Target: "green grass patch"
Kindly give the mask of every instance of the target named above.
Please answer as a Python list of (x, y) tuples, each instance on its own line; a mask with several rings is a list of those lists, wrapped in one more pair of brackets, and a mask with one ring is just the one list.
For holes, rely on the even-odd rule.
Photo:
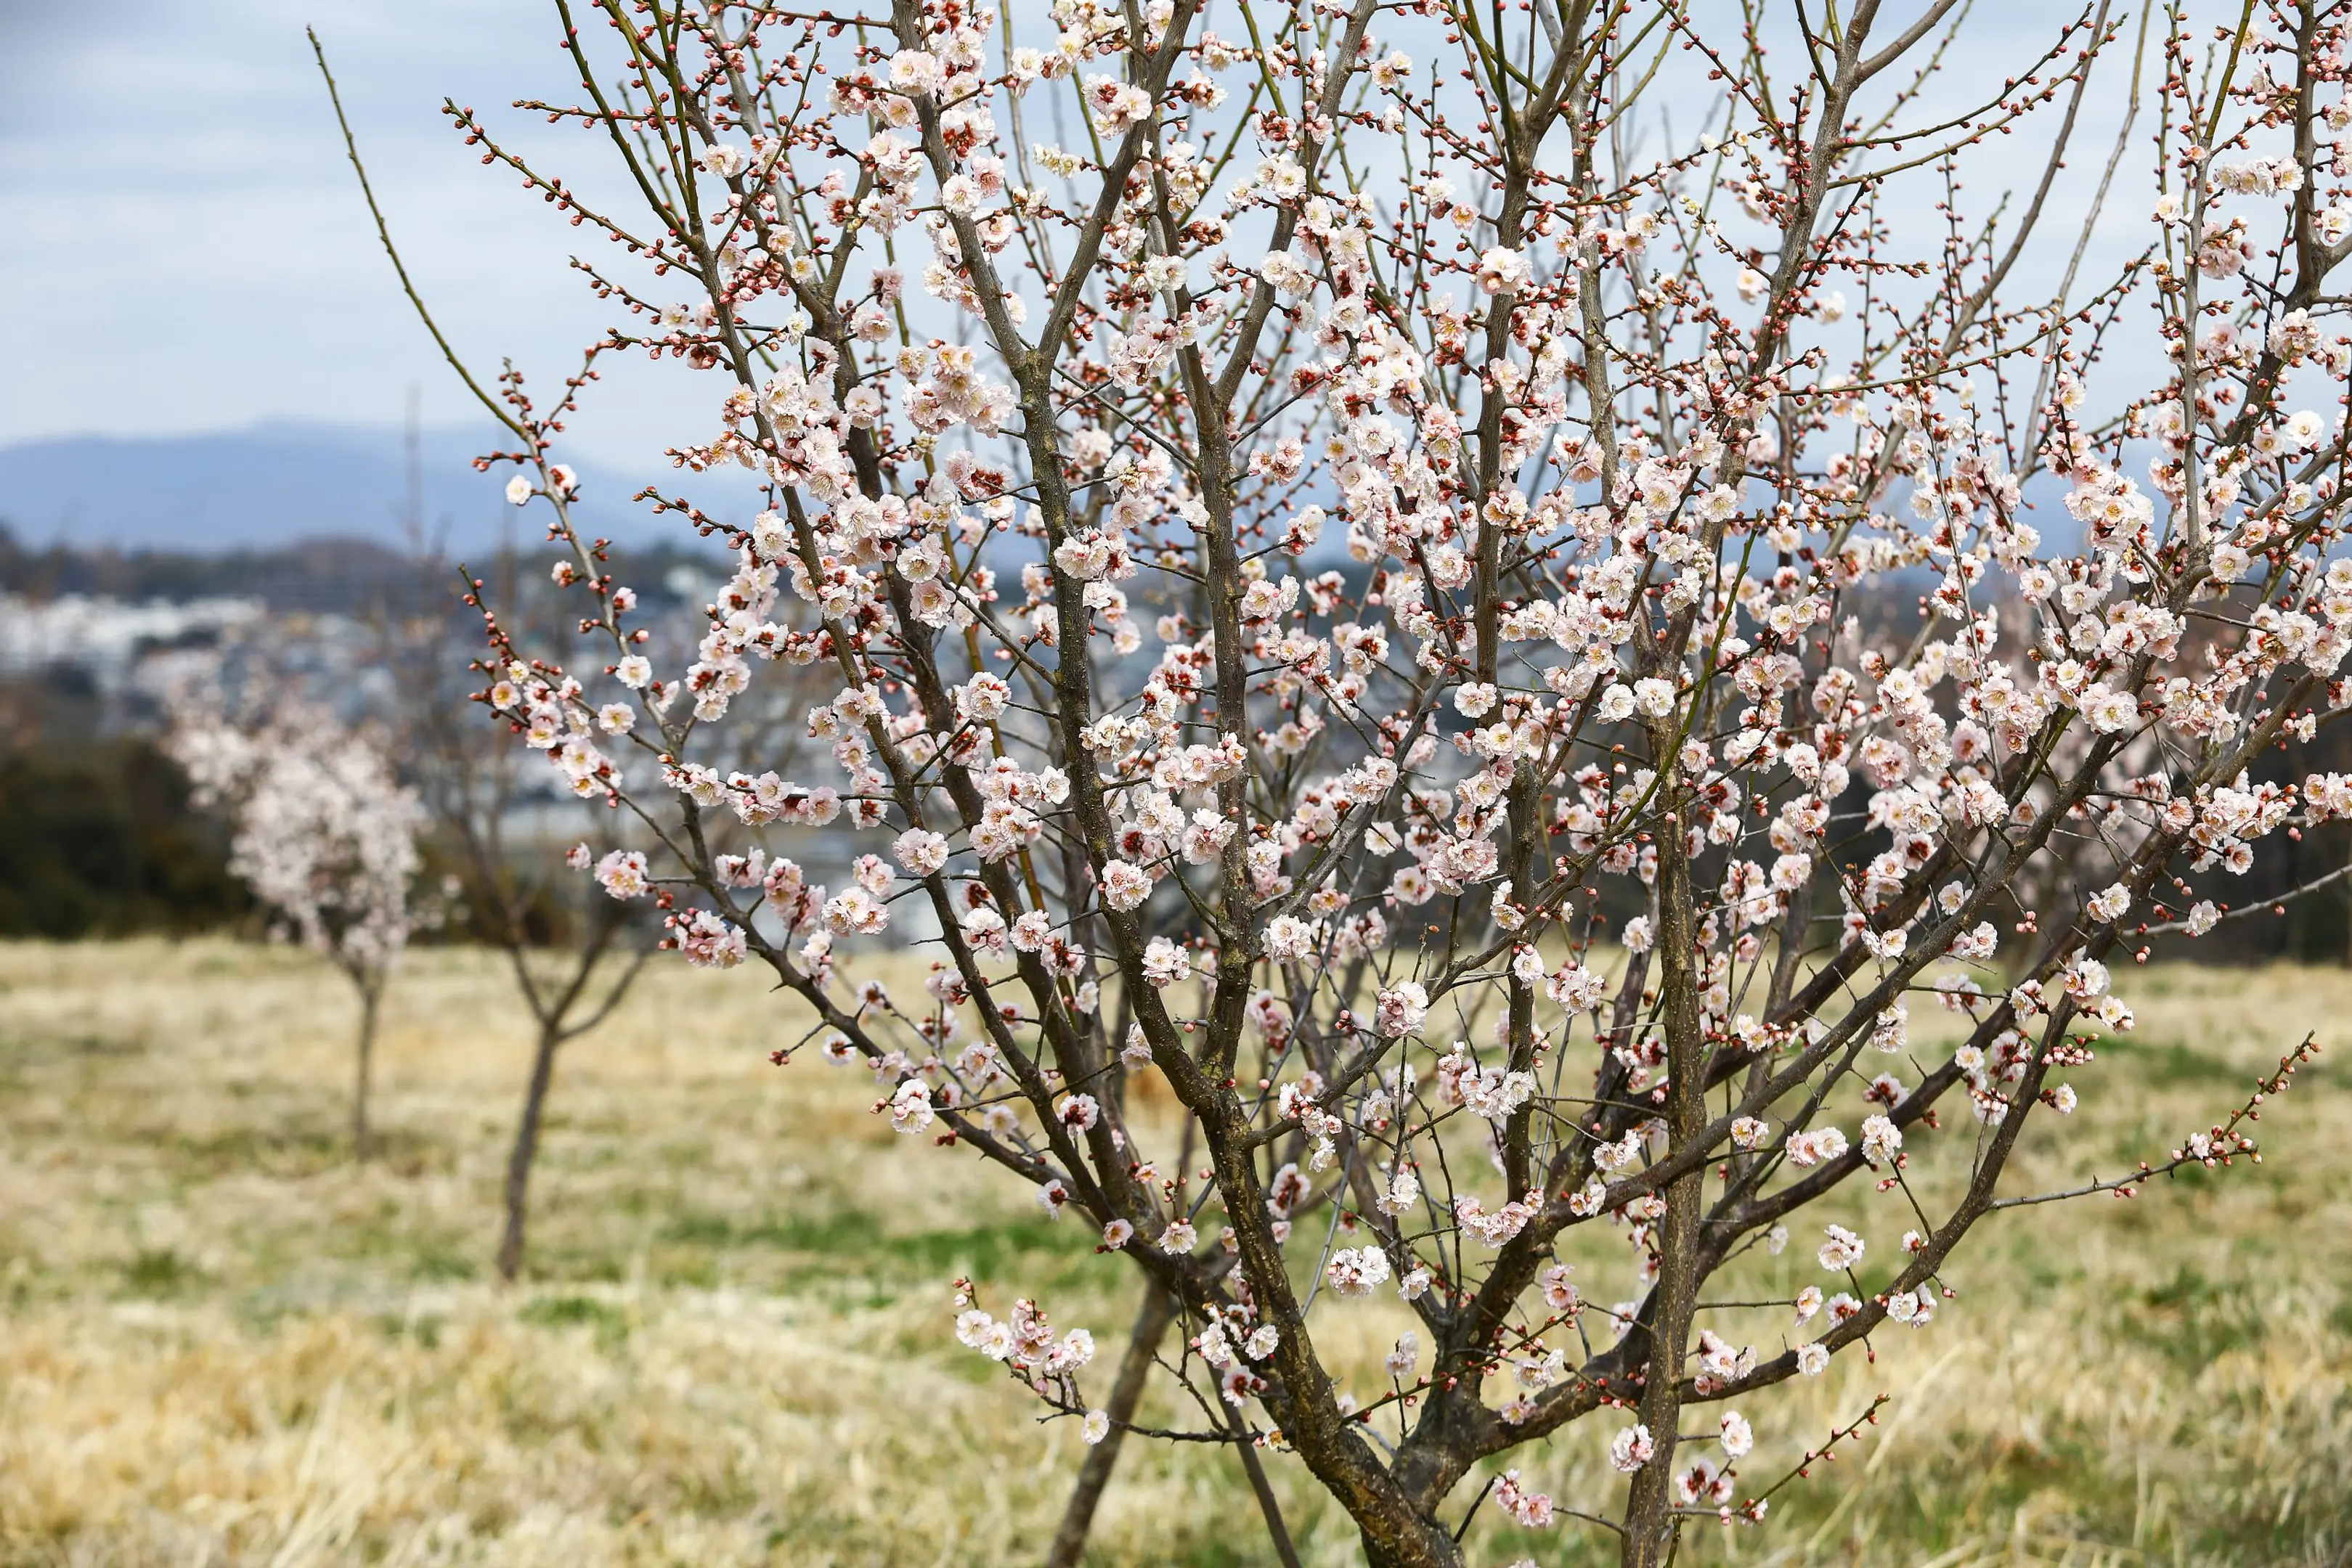
[(172, 1248), (141, 1249), (122, 1267), (122, 1284), (127, 1294), (150, 1299), (171, 1299), (192, 1291), (205, 1281), (205, 1273), (195, 1262)]
[(610, 1350), (627, 1339), (631, 1327), (626, 1312), (614, 1304), (582, 1294), (536, 1297), (518, 1313), (521, 1321), (540, 1326), (561, 1329), (585, 1327), (591, 1330), (600, 1346)]

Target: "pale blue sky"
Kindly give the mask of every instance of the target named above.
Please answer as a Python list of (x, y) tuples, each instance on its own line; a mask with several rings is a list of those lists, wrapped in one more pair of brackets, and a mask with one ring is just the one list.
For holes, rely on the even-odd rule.
[[(486, 367), (505, 352), (551, 383), (606, 318), (563, 264), (584, 235), (459, 145), (437, 109), (445, 93), (476, 105), (551, 152), (579, 189), (597, 191), (607, 154), (575, 132), (535, 127), (503, 106), (527, 92), (563, 95), (568, 81), (548, 0), (128, 0), (104, 6), (0, 0), (0, 443), (70, 434), (191, 434), (288, 418), (396, 427), (414, 384), (429, 424), (462, 422), (469, 406), (398, 297), (352, 179), (301, 29), (317, 25), (334, 61), (361, 142), (411, 267), (451, 335)], [(644, 463), (669, 444), (708, 434), (706, 380), (637, 361), (601, 390), (575, 431), (583, 449), (610, 460)], [(1979, 11), (1933, 96), (1950, 96), (2024, 66), (2023, 40), (2045, 36), (2056, 17), (2025, 0), (1996, 0)], [(2132, 195), (2110, 214), (2118, 242), (2144, 237), (2145, 197)], [(2076, 179), (2105, 161), (2114, 120), (2078, 146)], [(2127, 167), (2144, 172), (2147, 142), (2137, 136)]]
[[(581, 235), (461, 147), (438, 109), (445, 94), (515, 121), (503, 106), (530, 90), (562, 91), (565, 71), (546, 0), (135, 0), (104, 6), (0, 0), (0, 444), (67, 434), (188, 434), (289, 418), (397, 426), (415, 383), (428, 423), (462, 421), (468, 404), (400, 298), (373, 235), (302, 31), (319, 28), (404, 257), (450, 333), (490, 368), (504, 352), (549, 382), (568, 371), (601, 319), (564, 266)], [(593, 439), (653, 424), (673, 426), (666, 438), (625, 440), (633, 454), (655, 453), (702, 417), (688, 377), (624, 373), (582, 433)], [(570, 145), (566, 167), (593, 176), (604, 162), (593, 143), (526, 124), (523, 134)]]

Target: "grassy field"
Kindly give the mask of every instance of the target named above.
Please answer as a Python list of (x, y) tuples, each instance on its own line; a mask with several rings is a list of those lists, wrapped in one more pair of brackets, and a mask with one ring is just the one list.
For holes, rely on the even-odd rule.
[[(391, 990), (378, 1092), (386, 1156), (355, 1168), (342, 1147), (352, 1003), (341, 982), (300, 954), (206, 942), (0, 948), (0, 1564), (908, 1564), (1035, 1562), (1076, 1467), (1077, 1443), (950, 1337), (950, 1278), (1042, 1285), (1060, 1323), (1088, 1323), (1112, 1353), (1133, 1310), (1121, 1269), (962, 1156), (909, 1146), (873, 1116), (866, 1077), (764, 1058), (799, 1031), (754, 977), (662, 970), (562, 1064), (540, 1178), (529, 1279), (509, 1291), (492, 1282), (498, 1185), (529, 1049), (520, 1012), (488, 957), (420, 953)], [(2352, 1560), (2352, 1103), (2336, 1069), (2352, 1037), (2352, 977), (2328, 970), (2177, 971), (2125, 976), (2143, 1028), (2074, 1078), (2086, 1098), (2071, 1153), (2031, 1134), (2018, 1190), (2149, 1158), (2242, 1101), (2252, 1077), (2312, 1025), (2335, 1048), (2263, 1122), (2268, 1162), (1994, 1222), (1950, 1275), (1962, 1292), (1930, 1330), (1881, 1337), (1881, 1354), (1754, 1404), (1762, 1477), (1884, 1388), (1895, 1394), (1879, 1426), (1818, 1479), (1780, 1494), (1769, 1530), (1693, 1534), (1685, 1563), (2337, 1563)], [(1097, 1562), (1209, 1565), (1267, 1560), (1230, 1457), (1129, 1447), (1098, 1522)], [(1565, 1500), (1607, 1511), (1616, 1495), (1598, 1430), (1574, 1432), (1524, 1463)], [(1356, 1562), (1354, 1539), (1291, 1460), (1272, 1469), (1309, 1563)], [(1606, 1543), (1570, 1526), (1539, 1538), (1481, 1535), (1476, 1561), (1601, 1562)], [(1375, 1357), (1398, 1324), (1368, 1308), (1352, 1354)]]

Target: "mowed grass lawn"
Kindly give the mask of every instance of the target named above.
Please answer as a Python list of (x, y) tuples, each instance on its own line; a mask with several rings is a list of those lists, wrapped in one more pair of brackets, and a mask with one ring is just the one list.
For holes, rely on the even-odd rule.
[[(357, 1168), (343, 1147), (353, 1006), (341, 982), (300, 953), (209, 941), (0, 948), (0, 1563), (74, 1564), (988, 1564), (1037, 1561), (1077, 1463), (1078, 1441), (951, 1340), (949, 1281), (969, 1273), (1001, 1310), (1016, 1289), (1041, 1293), (1059, 1323), (1090, 1325), (1112, 1360), (1134, 1306), (1122, 1269), (969, 1157), (894, 1136), (865, 1074), (764, 1060), (801, 1027), (755, 975), (652, 970), (622, 1014), (562, 1060), (539, 1177), (528, 1279), (503, 1290), (491, 1278), (500, 1176), (529, 1050), (520, 1011), (491, 956), (446, 949), (416, 954), (391, 989), (377, 1089), (384, 1156)], [(2171, 969), (2122, 975), (2143, 1026), (2073, 1077), (2085, 1102), (2066, 1134), (2037, 1126), (2011, 1190), (2116, 1173), (2225, 1113), (2307, 1027), (2334, 1047), (2263, 1120), (2265, 1163), (2160, 1183), (2137, 1202), (2100, 1198), (1995, 1219), (1949, 1274), (1961, 1293), (1928, 1329), (1880, 1336), (1876, 1365), (1858, 1359), (1745, 1406), (1764, 1439), (1747, 1473), (1769, 1478), (1883, 1388), (1895, 1396), (1874, 1430), (1777, 1500), (1766, 1531), (1694, 1530), (1686, 1563), (2344, 1563), (2352, 1557), (2352, 977), (2334, 971)], [(1099, 1518), (1094, 1560), (1122, 1564), (1265, 1563), (1244, 1480), (1228, 1455), (1129, 1445)], [(1566, 1503), (1612, 1512), (1621, 1494), (1591, 1426), (1519, 1461)], [(1357, 1562), (1355, 1539), (1291, 1458), (1270, 1465), (1308, 1563)], [(1542, 1535), (1474, 1534), (1475, 1562), (1601, 1563), (1609, 1540), (1571, 1523)], [(1337, 1322), (1341, 1364), (1370, 1364), (1402, 1324), (1390, 1303)]]

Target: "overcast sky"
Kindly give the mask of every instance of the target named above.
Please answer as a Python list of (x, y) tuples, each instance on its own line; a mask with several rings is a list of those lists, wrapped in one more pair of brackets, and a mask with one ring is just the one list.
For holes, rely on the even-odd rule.
[[(438, 110), (444, 95), (478, 106), (549, 153), (583, 191), (597, 190), (607, 158), (576, 131), (533, 127), (504, 106), (532, 91), (564, 97), (568, 81), (548, 0), (126, 0), (105, 5), (0, 0), (0, 445), (63, 434), (189, 434), (288, 418), (397, 427), (413, 385), (430, 425), (462, 423), (469, 406), (397, 294), (351, 174), (302, 29), (316, 24), (336, 68), (361, 145), (412, 271), (453, 338), (485, 369), (508, 353), (544, 384), (567, 372), (604, 319), (563, 264), (584, 235), (460, 146)], [(708, 431), (705, 380), (636, 361), (599, 392), (574, 434), (599, 458), (638, 463)], [(2023, 68), (2023, 37), (2047, 36), (2053, 13), (2025, 0), (1984, 5), (1945, 81)], [(2085, 172), (2103, 162), (2111, 127), (2075, 162)], [(2120, 221), (2144, 235), (2144, 198)]]
[[(134, 0), (105, 6), (0, 0), (0, 444), (65, 434), (200, 433), (284, 418), (396, 427), (415, 385), (428, 424), (459, 423), (469, 406), (396, 291), (343, 152), (302, 28), (318, 26), (404, 256), (447, 331), (488, 369), (505, 353), (548, 382), (568, 371), (602, 318), (564, 267), (581, 235), (461, 147), (438, 109), (445, 95), (517, 121), (505, 104), (533, 90), (562, 93), (564, 67), (546, 0)], [(580, 434), (648, 455), (703, 421), (690, 377), (625, 373)], [(592, 175), (603, 160), (579, 135), (522, 128)]]

